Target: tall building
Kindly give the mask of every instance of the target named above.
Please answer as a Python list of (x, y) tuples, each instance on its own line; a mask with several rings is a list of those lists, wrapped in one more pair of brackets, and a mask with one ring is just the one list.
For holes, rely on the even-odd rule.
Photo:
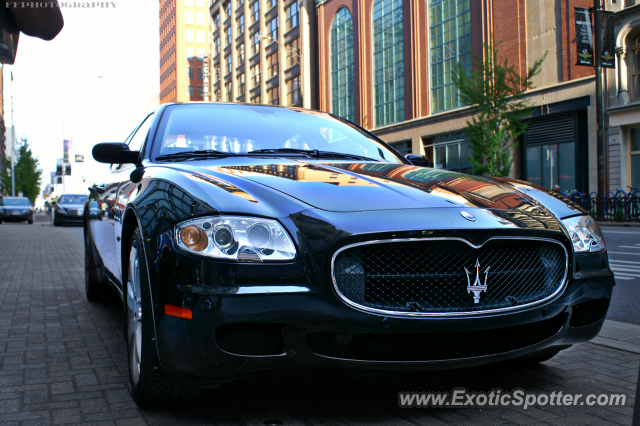
[(203, 0), (160, 0), (160, 103), (192, 101), (203, 101), (205, 96), (204, 81), (205, 57), (209, 55), (210, 45), (210, 21), (208, 4)]
[(315, 4), (313, 0), (214, 0), (211, 7), (212, 27), (212, 100), (220, 102), (240, 102), (317, 108), (317, 62)]
[(611, 4), (608, 8), (614, 10), (614, 32), (616, 63), (616, 69), (607, 70), (607, 78), (605, 87), (607, 95), (604, 96), (607, 105), (608, 124), (606, 128), (606, 138), (608, 161), (608, 172), (607, 177), (610, 190), (622, 189), (625, 193), (629, 191), (628, 185), (640, 189), (640, 5), (633, 1), (626, 0)]
[(426, 155), (436, 168), (465, 172), (473, 170), (468, 160), (469, 144), (464, 129), (470, 117), (470, 107), (461, 104), (450, 74), (457, 62), (470, 68), (473, 54), (483, 57), (483, 45), (493, 37), (501, 56), (505, 56), (521, 75), (548, 51), (541, 74), (534, 78), (535, 89), (525, 95), (536, 107), (529, 121), (529, 131), (512, 150), (514, 157), (511, 177), (527, 180), (550, 188), (559, 183), (561, 190), (595, 191), (597, 187), (595, 85), (594, 68), (576, 66), (574, 7), (593, 7), (593, 0), (558, 1), (554, 0), (318, 0), (319, 109), (339, 114), (365, 127), (404, 153), (411, 152)]

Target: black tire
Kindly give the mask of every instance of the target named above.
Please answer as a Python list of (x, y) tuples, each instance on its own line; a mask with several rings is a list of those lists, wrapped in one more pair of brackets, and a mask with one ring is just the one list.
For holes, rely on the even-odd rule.
[(96, 265), (93, 256), (93, 251), (91, 246), (92, 242), (85, 229), (85, 288), (87, 299), (93, 302), (100, 302), (108, 299), (111, 295), (107, 282), (99, 266)]
[(28, 220), (28, 224), (33, 224), (34, 222), (33, 216), (32, 218)]
[[(130, 281), (129, 276), (131, 265), (128, 266), (127, 275), (123, 274), (125, 305), (125, 315), (124, 334), (127, 341), (127, 349), (131, 388), (131, 392), (134, 399), (138, 404), (146, 406), (156, 406), (169, 403), (198, 403), (205, 393), (200, 390), (196, 390), (174, 386), (169, 382), (163, 369), (159, 362), (156, 344), (152, 305), (147, 270), (146, 258), (144, 253), (140, 231), (136, 229), (132, 238), (130, 253), (135, 249), (138, 260), (139, 268), (141, 313), (142, 317), (140, 321), (141, 341), (141, 354), (139, 354), (139, 368), (136, 360), (137, 350), (134, 346), (135, 335), (129, 336), (129, 327), (130, 315), (127, 307), (129, 303), (136, 303), (129, 296)], [(136, 380), (134, 368), (140, 371)]]

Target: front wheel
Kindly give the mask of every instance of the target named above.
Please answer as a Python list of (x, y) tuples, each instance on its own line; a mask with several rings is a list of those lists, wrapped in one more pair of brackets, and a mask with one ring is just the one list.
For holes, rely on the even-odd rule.
[(193, 402), (202, 393), (194, 393), (189, 389), (180, 388), (172, 385), (168, 382), (164, 371), (159, 362), (154, 336), (155, 336), (150, 290), (142, 239), (140, 232), (137, 228), (132, 238), (130, 252), (125, 296), (125, 328), (124, 333), (126, 340), (129, 365), (131, 388), (134, 400), (141, 405), (156, 405), (174, 402)]

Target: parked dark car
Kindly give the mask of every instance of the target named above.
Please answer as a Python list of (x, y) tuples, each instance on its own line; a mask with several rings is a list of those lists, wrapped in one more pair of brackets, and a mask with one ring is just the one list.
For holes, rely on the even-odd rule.
[(52, 219), (54, 226), (59, 226), (65, 224), (82, 224), (84, 221), (84, 214), (85, 204), (88, 198), (88, 195), (82, 194), (63, 194), (57, 201), (53, 210)]
[(0, 223), (5, 222), (22, 222), (26, 221), (30, 224), (33, 224), (34, 220), (34, 210), (28, 197), (5, 197), (0, 199)]
[[(196, 103), (164, 105), (148, 116), (124, 143), (97, 144), (92, 151), (96, 160), (113, 166), (92, 188), (85, 212), (86, 290), (89, 300), (102, 300), (110, 286), (123, 299), (132, 393), (139, 403), (158, 403), (190, 397), (187, 388), (214, 386), (240, 377), (251, 379), (324, 370), (409, 371), (476, 366), (513, 359), (531, 362), (547, 360), (561, 350), (595, 337), (602, 326), (614, 285), (604, 241), (597, 224), (582, 209), (543, 189), (515, 181), (486, 178), (416, 166), (366, 130), (331, 114), (303, 109), (252, 105)], [(99, 204), (102, 214), (90, 213), (93, 201)], [(427, 159), (413, 154), (412, 161), (423, 165)]]

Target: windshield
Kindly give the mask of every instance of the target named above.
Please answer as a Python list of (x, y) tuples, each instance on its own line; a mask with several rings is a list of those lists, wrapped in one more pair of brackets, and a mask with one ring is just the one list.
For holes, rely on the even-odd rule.
[(10, 199), (0, 199), (0, 205), (9, 206), (31, 206), (30, 202), (28, 198), (12, 198)]
[(375, 160), (396, 163), (403, 162), (391, 150), (354, 126), (345, 123), (323, 112), (263, 106), (216, 104), (176, 105), (168, 107), (164, 112), (154, 146), (154, 156), (193, 151), (211, 150), (239, 154), (264, 149), (295, 149), (328, 151), (367, 157)]
[(86, 195), (62, 195), (58, 201), (59, 204), (84, 204), (86, 200), (89, 197)]

